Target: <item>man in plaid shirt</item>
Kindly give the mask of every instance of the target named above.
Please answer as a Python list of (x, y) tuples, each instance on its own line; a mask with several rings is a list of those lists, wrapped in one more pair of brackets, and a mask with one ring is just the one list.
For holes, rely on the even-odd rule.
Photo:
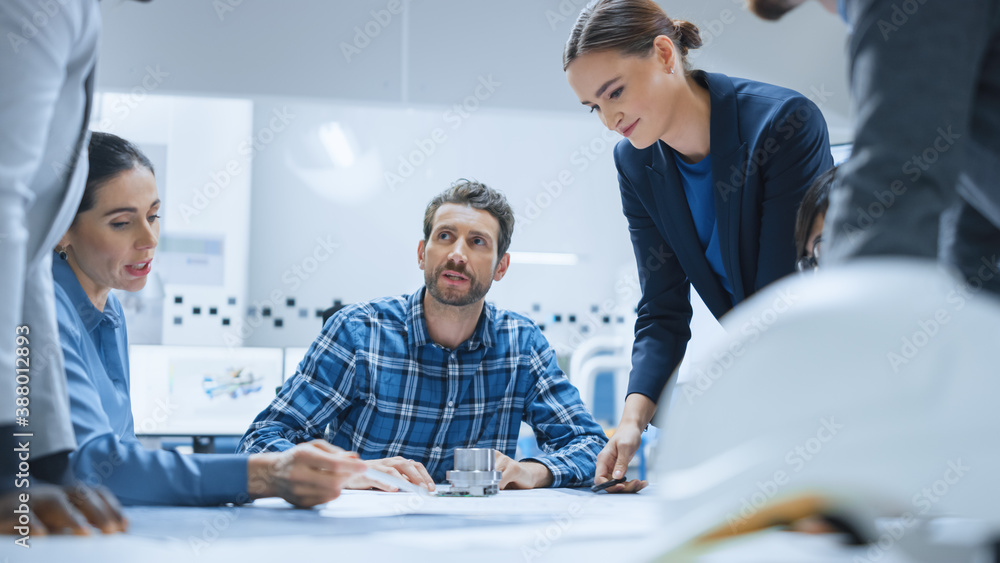
[[(332, 316), (299, 365), (296, 374), (285, 383), (272, 403), (256, 418), (240, 443), (241, 452), (279, 451), (319, 438), (359, 454), (371, 467), (432, 489), (453, 466), (453, 448), (470, 447), (498, 449), (497, 468), (504, 473), (500, 488), (519, 488), (584, 486), (592, 480), (598, 455), (607, 439), (557, 364), (555, 353), (534, 323), (524, 317), (484, 302), (493, 281), (501, 281), (509, 265), (509, 246), (515, 220), (505, 196), (483, 184), (462, 180), (431, 200), (424, 214), (424, 239), (418, 243), (418, 264), (425, 273), (425, 287), (408, 296), (388, 297), (346, 307)], [(513, 461), (521, 420), (533, 427), (544, 454), (517, 462)], [(346, 487), (392, 489), (358, 475)]]

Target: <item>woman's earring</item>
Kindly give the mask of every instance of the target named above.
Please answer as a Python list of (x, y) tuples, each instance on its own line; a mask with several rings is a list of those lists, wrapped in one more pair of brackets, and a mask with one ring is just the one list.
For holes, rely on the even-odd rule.
[(672, 66), (669, 72), (670, 74), (674, 74), (674, 69)]
[(67, 258), (67, 254), (64, 248), (62, 247), (57, 247), (56, 250), (58, 254), (59, 258), (65, 261)]

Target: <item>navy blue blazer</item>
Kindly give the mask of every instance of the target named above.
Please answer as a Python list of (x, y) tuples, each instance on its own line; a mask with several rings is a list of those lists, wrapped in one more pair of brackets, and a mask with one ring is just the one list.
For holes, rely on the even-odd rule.
[(667, 381), (681, 361), (690, 337), (690, 287), (691, 283), (717, 319), (760, 288), (794, 271), (796, 259), (793, 235), (796, 212), (804, 194), (815, 177), (833, 166), (826, 123), (817, 105), (795, 91), (763, 83), (698, 71), (692, 76), (710, 92), (710, 149), (719, 239), (724, 268), (734, 293), (732, 299), (711, 267), (700, 243), (671, 149), (662, 140), (643, 150), (634, 148), (628, 140), (619, 141), (614, 151), (623, 204), (638, 266), (641, 291), (632, 357), (633, 367), (627, 392), (643, 394), (657, 402)]

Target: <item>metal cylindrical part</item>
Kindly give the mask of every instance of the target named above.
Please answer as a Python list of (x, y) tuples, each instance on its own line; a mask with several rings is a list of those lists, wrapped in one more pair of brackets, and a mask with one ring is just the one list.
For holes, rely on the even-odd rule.
[(451, 485), (447, 496), (487, 496), (499, 494), (499, 485), (502, 479), (502, 472), (495, 470), (495, 450), (488, 448), (455, 448), (454, 453), (454, 470), (446, 471), (446, 477)]
[(456, 448), (454, 451), (454, 466), (455, 470), (464, 471), (493, 471), (495, 468), (495, 457), (494, 450), (490, 448)]

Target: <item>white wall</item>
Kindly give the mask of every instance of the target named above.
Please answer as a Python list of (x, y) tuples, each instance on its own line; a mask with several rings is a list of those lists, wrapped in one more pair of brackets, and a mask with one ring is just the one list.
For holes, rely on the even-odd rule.
[[(561, 69), (561, 50), (583, 0), (511, 0), (507, 2), (444, 0), (285, 0), (163, 0), (151, 3), (103, 2), (104, 26), (98, 76), (99, 90), (242, 99), (253, 103), (252, 125), (233, 132), (207, 114), (183, 127), (199, 141), (187, 148), (196, 163), (209, 158), (225, 163), (236, 139), (253, 138), (252, 170), (238, 176), (238, 206), (219, 200), (201, 220), (205, 226), (246, 225), (248, 255), (244, 267), (227, 267), (227, 285), (238, 277), (246, 286), (233, 320), (281, 293), (269, 316), (242, 326), (185, 325), (193, 330), (171, 333), (172, 343), (197, 341), (202, 331), (211, 331), (207, 343), (246, 336), (248, 345), (306, 345), (320, 328), (315, 313), (339, 298), (346, 302), (412, 291), (422, 282), (414, 260), (422, 210), (428, 199), (461, 175), (476, 178), (507, 192), (520, 218), (512, 249), (576, 253), (581, 263), (572, 267), (515, 265), (490, 296), (501, 305), (531, 315), (564, 350), (578, 341), (595, 305), (597, 328), (587, 332), (631, 331), (631, 312), (638, 297), (634, 263), (619, 202), (608, 136), (572, 95)], [(849, 142), (844, 25), (811, 1), (778, 24), (762, 22), (743, 9), (743, 0), (680, 0), (661, 3), (671, 15), (699, 24), (706, 46), (690, 55), (693, 66), (792, 87), (812, 97), (823, 108), (834, 142)], [(336, 122), (357, 159), (351, 165), (335, 162), (319, 140), (322, 129), (329, 139)], [(175, 178), (189, 196), (208, 182), (213, 166), (198, 165)], [(422, 143), (435, 149), (410, 174), (403, 164)], [(692, 325), (700, 335), (719, 327), (701, 306)], [(397, 174), (403, 181), (388, 180), (385, 173)], [(601, 326), (606, 311), (613, 326)]]
[[(250, 137), (253, 106), (249, 100), (165, 96), (132, 91), (102, 94), (94, 108), (91, 128), (116, 134), (141, 145), (166, 146), (166, 168), (158, 169), (158, 187), (162, 201), (161, 240), (174, 236), (219, 238), (224, 244), (223, 267), (226, 274), (221, 284), (172, 284), (160, 269), (164, 258), (162, 245), (152, 265), (149, 289), (163, 291), (162, 339), (167, 344), (239, 345), (233, 341), (224, 341), (221, 318), (235, 318), (242, 313), (247, 294), (248, 244), (250, 233), (251, 155), (239, 149)], [(218, 307), (218, 315), (209, 315), (210, 306)], [(174, 304), (174, 296), (183, 296), (183, 303)], [(201, 307), (201, 313), (193, 316), (192, 307)], [(236, 305), (228, 305), (230, 296), (236, 298)]]
[[(161, 88), (168, 92), (251, 97), (263, 95), (358, 101), (450, 105), (461, 101), (484, 75), (504, 83), (492, 102), (495, 107), (568, 112), (583, 111), (563, 79), (561, 50), (584, 0), (509, 0), (503, 3), (474, 0), (287, 0), (280, 2), (261, 0), (172, 0), (148, 3), (103, 2), (104, 28), (98, 79), (99, 88), (129, 90), (140, 81), (148, 65), (170, 73)], [(691, 20), (701, 27), (706, 46), (690, 56), (695, 66), (786, 86), (817, 97), (833, 130), (834, 143), (851, 140), (845, 127), (848, 108), (843, 23), (811, 1), (778, 23), (763, 22), (744, 10), (742, 0), (678, 0), (660, 3), (674, 17)], [(344, 52), (344, 45), (361, 45), (357, 52)]]
[[(543, 323), (556, 340), (570, 341), (595, 304), (599, 309), (589, 333), (614, 330), (602, 322), (605, 314), (624, 332), (631, 332), (631, 312), (638, 297), (634, 261), (620, 202), (611, 150), (615, 139), (589, 116), (490, 108), (491, 98), (462, 118), (446, 107), (387, 107), (370, 105), (296, 102), (283, 99), (257, 99), (254, 128), (261, 128), (276, 112), (292, 116), (289, 127), (255, 155), (249, 299), (272, 307), (272, 316), (283, 318), (282, 328), (263, 322), (248, 340), (249, 344), (291, 346), (310, 342), (321, 327), (314, 310), (330, 306), (335, 298), (350, 302), (412, 292), (423, 284), (423, 273), (417, 268), (416, 247), (422, 236), (422, 213), (428, 201), (458, 178), (473, 178), (504, 191), (518, 216), (511, 251), (575, 253), (580, 260), (576, 266), (513, 264), (504, 280), (494, 284), (489, 297), (503, 307), (522, 312)], [(348, 140), (355, 162), (350, 166), (339, 164), (325, 151), (319, 132), (334, 123)], [(285, 306), (286, 296), (295, 297), (296, 307)], [(262, 301), (276, 291), (281, 295), (267, 304)], [(555, 314), (563, 315), (563, 323), (550, 322)], [(578, 316), (576, 325), (568, 322), (570, 314)]]

